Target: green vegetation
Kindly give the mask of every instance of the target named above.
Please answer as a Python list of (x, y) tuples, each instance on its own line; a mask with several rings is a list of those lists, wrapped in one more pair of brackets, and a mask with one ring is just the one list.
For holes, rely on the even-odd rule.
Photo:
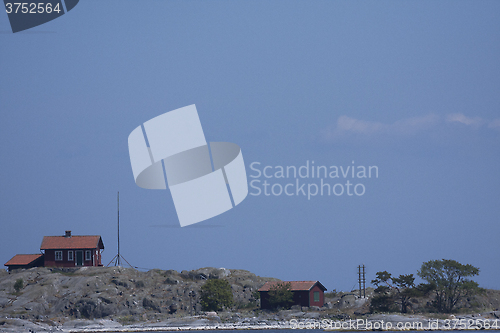
[(137, 321), (135, 317), (130, 315), (128, 315), (126, 316), (118, 317), (117, 320), (120, 324), (125, 325), (129, 325)]
[(249, 302), (239, 302), (235, 304), (235, 308), (238, 309), (256, 309), (257, 307), (256, 303), (251, 301)]
[[(467, 278), (479, 274), (479, 268), (469, 265), (463, 265), (454, 260), (433, 260), (423, 263), (417, 275), (427, 282), (415, 286), (415, 278), (413, 274), (398, 275), (400, 277), (394, 277), (387, 271), (376, 272), (376, 278), (370, 282), (376, 286), (375, 295), (371, 300), (370, 307), (370, 312), (396, 312), (407, 313), (411, 307), (414, 299), (421, 297), (427, 297), (434, 293), (434, 299), (425, 306), (425, 311), (436, 311), (439, 313), (450, 313), (459, 309), (460, 301), (466, 299), (471, 304), (472, 297), (483, 291), (476, 282)], [(415, 304), (419, 301), (415, 300)]]
[(415, 280), (413, 274), (400, 275), (399, 277), (393, 277), (386, 271), (376, 273), (376, 278), (370, 282), (377, 287), (375, 290), (376, 295), (373, 299), (371, 305), (371, 311), (380, 311), (387, 312), (393, 310), (394, 306), (399, 305), (400, 313), (407, 313), (411, 298), (421, 296), (424, 288), (416, 286), (414, 282)]
[(290, 289), (292, 284), (288, 282), (281, 282), (276, 284), (270, 288), (268, 293), (269, 297), (269, 303), (272, 308), (283, 308), (288, 309), (293, 303), (293, 293)]
[(447, 313), (451, 313), (456, 307), (459, 301), (466, 297), (468, 297), (483, 291), (483, 289), (479, 288), (478, 283), (468, 278), (479, 274), (479, 268), (473, 266), (469, 264), (464, 265), (454, 260), (433, 260), (423, 263), (417, 274), (430, 285), (434, 289), (435, 295), (434, 306), (438, 312)]
[(24, 288), (24, 282), (22, 278), (20, 278), (16, 280), (14, 284), (14, 288), (18, 294), (20, 291), (20, 290)]
[(228, 281), (221, 279), (210, 279), (201, 287), (200, 292), (200, 301), (203, 311), (219, 311), (225, 308), (230, 308), (233, 304), (233, 296), (231, 286)]
[(342, 294), (336, 291), (338, 290), (334, 289), (332, 290), (331, 291), (324, 294), (325, 298), (333, 298), (339, 296), (339, 294)]

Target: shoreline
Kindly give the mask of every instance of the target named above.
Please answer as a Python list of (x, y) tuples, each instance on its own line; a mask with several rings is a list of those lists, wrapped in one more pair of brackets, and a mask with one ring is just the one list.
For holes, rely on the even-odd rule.
[(29, 332), (97, 333), (140, 332), (205, 331), (219, 330), (223, 331), (238, 330), (276, 330), (293, 329), (300, 330), (309, 329), (344, 332), (369, 331), (443, 331), (483, 330), (500, 331), (500, 321), (497, 317), (497, 311), (483, 314), (458, 316), (454, 318), (447, 319), (427, 318), (421, 315), (381, 314), (375, 314), (363, 319), (334, 320), (328, 319), (294, 319), (272, 322), (258, 322), (250, 323), (251, 319), (230, 323), (221, 323), (219, 316), (193, 316), (157, 322), (141, 322), (123, 325), (117, 321), (107, 319), (85, 320), (80, 319), (67, 321), (61, 324), (42, 322), (36, 322), (15, 318), (0, 319), (0, 332), (14, 332), (18, 333)]

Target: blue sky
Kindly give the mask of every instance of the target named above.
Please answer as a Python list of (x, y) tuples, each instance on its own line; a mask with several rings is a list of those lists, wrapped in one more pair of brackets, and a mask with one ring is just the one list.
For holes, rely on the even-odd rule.
[[(247, 269), (259, 275), (289, 280), (320, 280), (327, 288), (347, 291), (356, 286), (358, 264), (366, 264), (369, 281), (382, 269), (395, 274), (416, 273), (422, 262), (434, 259), (452, 259), (481, 268), (477, 280), (483, 287), (499, 289), (500, 144), (500, 3), (496, 1), (284, 1), (82, 1), (69, 13), (51, 22), (13, 35), (6, 15), (0, 15), (0, 147), (1, 156), (0, 221), (1, 225), (0, 262), (6, 263), (15, 253), (38, 253), (43, 235), (62, 235), (66, 229), (76, 234), (101, 234), (106, 248), (102, 259), (106, 265), (116, 253), (116, 194), (120, 190), (121, 252), (132, 265), (144, 268), (187, 270), (208, 266)], [(191, 227), (180, 228), (169, 191), (145, 190), (135, 186), (128, 154), (127, 137), (134, 128), (157, 115), (195, 103), (208, 141), (236, 142), (241, 148), (249, 177), (252, 161), (271, 166), (301, 166), (313, 161), (317, 166), (377, 165), (379, 178), (363, 179), (366, 194), (350, 196), (248, 196), (237, 208)], [(273, 183), (288, 184), (288, 180), (270, 179)]]

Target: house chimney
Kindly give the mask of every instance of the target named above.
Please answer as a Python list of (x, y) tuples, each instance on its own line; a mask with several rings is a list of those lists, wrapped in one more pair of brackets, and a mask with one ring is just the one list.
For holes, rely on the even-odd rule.
[(66, 238), (70, 238), (71, 236), (71, 232), (72, 231), (69, 230), (65, 231), (65, 236)]

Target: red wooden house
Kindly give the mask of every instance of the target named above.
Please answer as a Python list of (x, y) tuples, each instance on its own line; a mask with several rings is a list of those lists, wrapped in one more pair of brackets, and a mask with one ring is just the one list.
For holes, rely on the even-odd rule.
[(14, 269), (24, 269), (43, 266), (44, 264), (43, 254), (17, 254), (11, 259), (7, 263), (3, 264), (8, 267), (8, 271), (12, 271)]
[(324, 293), (327, 289), (318, 281), (274, 281), (270, 282), (267, 282), (258, 290), (260, 294), (261, 304), (261, 309), (270, 309), (271, 307), (269, 303), (269, 289), (279, 283), (290, 283), (290, 289), (293, 293), (293, 305), (298, 305), (307, 307), (312, 306), (317, 306), (322, 307), (324, 304)]
[(70, 231), (66, 231), (65, 236), (44, 236), (40, 249), (42, 251), (44, 251), (44, 267), (64, 267), (87, 266), (103, 266), (101, 263), (101, 252), (104, 248), (102, 240), (100, 236), (72, 236)]

